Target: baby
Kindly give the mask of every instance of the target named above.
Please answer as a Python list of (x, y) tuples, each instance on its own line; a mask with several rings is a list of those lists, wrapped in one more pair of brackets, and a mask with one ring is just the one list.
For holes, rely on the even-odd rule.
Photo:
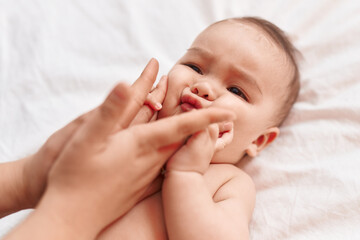
[(299, 87), (299, 73), (295, 58), (296, 50), (280, 29), (263, 19), (248, 17), (223, 20), (213, 24), (204, 30), (195, 40), (185, 54), (168, 73), (168, 89), (158, 119), (196, 109), (214, 107), (229, 109), (235, 113), (238, 118), (234, 121), (213, 126), (190, 137), (184, 146), (169, 159), (161, 191), (149, 196), (140, 202), (129, 212), (100, 234), (98, 239), (157, 239), (192, 239), (249, 239), (248, 225), (251, 219), (255, 201), (255, 187), (250, 177), (234, 165), (246, 155), (254, 157), (279, 136), (279, 127), (289, 112), (298, 95)]

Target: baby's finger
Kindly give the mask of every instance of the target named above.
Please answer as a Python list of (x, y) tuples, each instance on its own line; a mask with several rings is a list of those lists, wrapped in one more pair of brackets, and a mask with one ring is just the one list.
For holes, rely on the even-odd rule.
[(214, 153), (216, 140), (217, 140), (219, 132), (219, 129), (218, 124), (214, 123), (216, 124), (210, 124), (206, 129), (196, 133), (191, 136), (186, 143), (187, 150), (191, 155), (189, 156), (192, 162), (196, 159), (200, 159), (200, 161), (208, 160), (208, 162), (205, 161), (205, 167), (209, 164)]
[(220, 132), (218, 137), (216, 141), (216, 151), (218, 151), (224, 149), (226, 145), (227, 145), (232, 141), (233, 137), (233, 131), (234, 133), (233, 127), (233, 123), (231, 122), (224, 122), (219, 124)]
[(175, 170), (178, 171), (189, 171), (193, 172), (204, 173), (209, 166), (214, 152), (215, 142), (215, 129), (212, 125), (207, 128), (194, 134), (187, 140), (186, 144), (181, 147), (169, 160), (166, 166), (166, 170), (169, 171)]
[(215, 145), (215, 144), (218, 138), (219, 134), (219, 124), (212, 124), (208, 127), (209, 135), (210, 139), (213, 145), (214, 147)]

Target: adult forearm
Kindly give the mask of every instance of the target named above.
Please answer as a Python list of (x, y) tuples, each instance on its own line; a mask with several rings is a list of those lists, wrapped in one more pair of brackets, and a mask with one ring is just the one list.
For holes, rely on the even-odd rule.
[(16, 240), (27, 239), (46, 240), (50, 239), (54, 240), (73, 239), (79, 239), (77, 240), (86, 239), (93, 239), (89, 236), (88, 236), (86, 231), (80, 232), (76, 232), (74, 227), (61, 220), (49, 213), (44, 214), (43, 212), (39, 212), (35, 210), (24, 221), (7, 235), (3, 240)]
[(23, 178), (23, 165), (25, 159), (21, 159), (16, 161), (3, 163), (0, 164), (0, 196), (1, 194), (0, 203), (0, 218), (23, 209), (31, 207), (27, 202), (27, 200), (25, 192), (25, 188)]
[(64, 201), (60, 196), (50, 195), (40, 202), (36, 209), (21, 223), (8, 234), (3, 240), (19, 240), (24, 239), (49, 240), (47, 239), (55, 240), (72, 239), (83, 240), (95, 239), (96, 236), (101, 229), (102, 225), (101, 219), (95, 214), (95, 210), (90, 210), (99, 207), (92, 207), (86, 202), (86, 198), (81, 201), (74, 199), (67, 199), (70, 201)]

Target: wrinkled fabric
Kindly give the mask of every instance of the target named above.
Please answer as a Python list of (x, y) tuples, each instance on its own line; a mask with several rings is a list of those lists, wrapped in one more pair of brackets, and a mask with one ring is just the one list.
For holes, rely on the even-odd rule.
[[(281, 129), (281, 136), (255, 159), (246, 159), (239, 164), (254, 178), (257, 190), (256, 206), (250, 228), (252, 240), (293, 239), (360, 239), (360, 183), (359, 179), (360, 159), (360, 0), (333, 0), (292, 0), (257, 1), (247, 0), (185, 0), (181, 1), (143, 0), (126, 1), (122, 0), (0, 0), (0, 162), (12, 161), (32, 153), (38, 149), (49, 135), (80, 114), (89, 110), (101, 102), (117, 81), (133, 82), (151, 57), (156, 57), (160, 63), (160, 75), (165, 74), (190, 45), (195, 36), (208, 25), (223, 18), (248, 15), (262, 17), (273, 22), (286, 31), (303, 55), (300, 66), (302, 88), (297, 102)], [(0, 220), (0, 237), (7, 232), (30, 212), (23, 211)]]

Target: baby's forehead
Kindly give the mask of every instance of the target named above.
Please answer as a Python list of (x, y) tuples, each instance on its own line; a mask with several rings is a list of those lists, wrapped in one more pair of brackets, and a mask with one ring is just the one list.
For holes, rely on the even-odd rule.
[[(238, 40), (238, 44), (242, 44), (245, 39), (245, 41), (249, 40), (252, 41), (254, 46), (255, 46), (265, 53), (269, 53), (279, 62), (287, 62), (287, 55), (283, 48), (279, 46), (279, 45), (264, 29), (259, 26), (255, 24), (232, 19), (228, 19), (223, 21), (217, 22), (211, 25), (198, 35), (193, 44), (201, 45), (209, 41), (215, 40), (219, 41), (218, 44), (225, 44), (231, 39)], [(219, 37), (219, 35), (223, 35), (226, 37)], [(196, 41), (199, 39), (203, 41)]]
[(282, 46), (275, 40), (273, 36), (262, 27), (253, 23), (249, 22), (244, 22), (237, 20), (232, 19), (228, 19), (224, 24), (224, 26), (227, 22), (230, 27), (237, 28), (241, 28), (248, 34), (253, 36), (254, 41), (260, 42), (263, 47), (263, 50), (272, 54), (273, 56), (273, 60), (277, 62), (281, 67), (279, 70), (286, 74), (286, 79), (292, 78), (294, 71), (294, 67), (290, 60), (288, 55)]
[[(276, 43), (266, 31), (259, 26), (256, 25), (252, 23), (243, 22), (238, 20), (230, 19), (227, 20), (218, 22), (211, 25), (207, 28), (204, 32), (212, 30), (216, 31), (220, 31), (225, 29), (229, 31), (234, 31), (241, 30), (242, 34), (246, 36), (250, 37), (255, 41), (259, 42), (263, 44), (268, 48), (278, 48), (277, 44)], [(231, 36), (236, 37), (235, 33)]]
[[(261, 68), (260, 61), (263, 65), (268, 63), (260, 60), (266, 59), (277, 67), (273, 69), (273, 74), (279, 75), (279, 77), (289, 79), (293, 74), (293, 66), (284, 49), (263, 29), (259, 26), (252, 23), (239, 21), (237, 20), (229, 19), (223, 21), (217, 22), (211, 25), (198, 35), (198, 39), (201, 41), (194, 41), (193, 46), (199, 46), (204, 45), (213, 40), (217, 42), (218, 45), (224, 44), (243, 44), (244, 42), (252, 44), (246, 46), (255, 50), (251, 52), (257, 52), (264, 56), (264, 58), (259, 57), (257, 62)], [(224, 34), (225, 37), (219, 37), (220, 34)], [(236, 47), (230, 50), (235, 51)], [(240, 52), (237, 54), (242, 54), (245, 52)], [(236, 41), (229, 41), (232, 39)], [(265, 58), (266, 54), (267, 58)]]

